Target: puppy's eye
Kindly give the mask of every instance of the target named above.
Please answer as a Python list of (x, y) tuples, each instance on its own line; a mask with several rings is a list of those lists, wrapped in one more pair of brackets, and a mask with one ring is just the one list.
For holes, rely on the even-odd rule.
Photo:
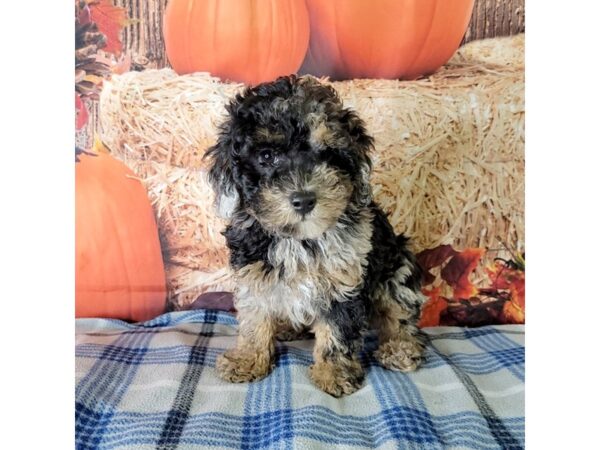
[(275, 159), (273, 154), (271, 150), (262, 150), (259, 154), (259, 159), (260, 163), (265, 164), (269, 164), (273, 163), (274, 159)]

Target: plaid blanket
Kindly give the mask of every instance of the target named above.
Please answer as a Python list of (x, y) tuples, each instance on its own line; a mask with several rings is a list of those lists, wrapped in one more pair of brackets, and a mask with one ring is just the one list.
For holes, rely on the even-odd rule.
[[(229, 384), (217, 378), (214, 366), (217, 355), (234, 344), (237, 322), (232, 314), (208, 310), (166, 313), (149, 322), (134, 324), (105, 319), (77, 319), (76, 324), (76, 443), (77, 449), (232, 449), (353, 449), (362, 448), (397, 449), (459, 449), (518, 449), (524, 447), (524, 328), (520, 326), (491, 326), (474, 329), (443, 327), (426, 329), (429, 342), (424, 365), (414, 373), (406, 374), (388, 371), (380, 367), (367, 351), (361, 357), (367, 371), (365, 387), (350, 396), (337, 400), (314, 387), (308, 377), (308, 367), (312, 361), (310, 340), (278, 343), (276, 369), (263, 381), (247, 384)], [(373, 350), (377, 340), (368, 335), (367, 350)]]

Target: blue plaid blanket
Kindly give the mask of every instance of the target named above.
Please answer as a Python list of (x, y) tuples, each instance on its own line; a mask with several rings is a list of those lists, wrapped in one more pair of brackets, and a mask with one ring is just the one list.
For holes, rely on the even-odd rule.
[[(294, 449), (356, 449), (365, 448), (394, 449), (518, 449), (524, 447), (524, 328), (520, 326), (491, 326), (474, 329), (443, 327), (426, 329), (429, 342), (424, 365), (414, 373), (406, 374), (388, 371), (380, 367), (367, 351), (361, 356), (367, 371), (365, 387), (350, 396), (337, 400), (315, 388), (308, 378), (312, 340), (278, 343), (276, 369), (263, 381), (249, 384), (229, 384), (216, 377), (215, 356), (234, 344), (237, 322), (232, 314), (209, 310), (167, 313), (149, 322), (133, 324), (107, 319), (77, 319), (76, 327), (76, 448), (81, 449)], [(371, 351), (376, 343), (374, 337), (367, 336), (367, 349)]]

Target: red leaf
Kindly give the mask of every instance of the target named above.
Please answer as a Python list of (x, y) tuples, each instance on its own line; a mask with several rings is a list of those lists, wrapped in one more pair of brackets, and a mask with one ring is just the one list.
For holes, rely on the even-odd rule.
[(87, 123), (89, 116), (87, 108), (83, 101), (78, 93), (75, 93), (75, 104), (76, 114), (75, 125), (77, 130), (81, 129)]
[(111, 71), (116, 74), (122, 74), (126, 72), (130, 71), (132, 62), (131, 57), (129, 54), (127, 54), (121, 58), (111, 67)]
[(440, 317), (440, 325), (475, 327), (502, 323), (501, 315), (503, 306), (508, 302), (501, 299), (484, 301), (481, 299), (474, 297), (469, 300), (462, 300), (449, 302), (447, 309), (443, 311)]
[(84, 25), (91, 22), (91, 15), (90, 10), (87, 4), (85, 4), (79, 9), (79, 13), (77, 18), (80, 25)]
[(449, 245), (442, 245), (435, 248), (425, 250), (416, 255), (417, 260), (424, 273), (423, 285), (430, 285), (436, 278), (428, 271), (433, 268), (442, 265), (448, 258), (457, 254), (457, 252)]
[(446, 309), (448, 304), (446, 299), (440, 296), (441, 288), (439, 287), (432, 290), (423, 290), (424, 294), (429, 297), (423, 306), (419, 326), (421, 328), (425, 327), (438, 326), (440, 322), (440, 314)]
[(485, 252), (485, 250), (480, 248), (469, 248), (453, 256), (443, 269), (441, 273), (442, 278), (453, 288), (453, 296), (457, 299), (468, 299), (477, 294), (479, 290), (469, 281), (469, 277), (476, 267), (479, 261)]
[(525, 313), (524, 309), (520, 307), (517, 303), (511, 299), (511, 301), (507, 301), (504, 305), (501, 315), (501, 319), (503, 323), (510, 324), (523, 324), (525, 321)]
[(496, 261), (493, 267), (487, 267), (486, 270), (492, 282), (492, 289), (508, 291), (509, 298), (503, 306), (500, 317), (501, 323), (521, 324), (525, 322), (525, 275), (524, 271), (513, 268), (506, 264)]
[(120, 39), (120, 35), (123, 28), (127, 22), (127, 12), (125, 8), (115, 6), (111, 0), (92, 0), (88, 2), (92, 21), (96, 23), (99, 31), (106, 36), (107, 43), (103, 50), (109, 53), (120, 54), (122, 49), (122, 43)]
[(513, 302), (517, 305), (524, 310), (525, 306), (525, 282), (524, 278), (521, 280), (515, 281), (512, 285), (510, 289)]
[(524, 272), (509, 269), (509, 273), (504, 276), (508, 283), (511, 296), (511, 300), (504, 305), (503, 315), (505, 319), (506, 323), (516, 323), (521, 324), (525, 322), (525, 283)]
[(492, 288), (497, 289), (504, 289), (510, 291), (512, 300), (521, 308), (525, 309), (525, 273), (521, 270), (511, 268), (497, 261), (496, 260), (494, 267), (487, 267), (486, 271), (492, 282)]
[[(475, 327), (489, 324), (524, 323), (525, 307), (525, 275), (521, 265), (496, 262), (494, 266), (485, 267), (491, 282), (490, 286), (479, 289), (474, 286), (469, 279), (485, 253), (484, 249), (470, 248), (460, 252), (455, 251), (449, 244), (424, 251), (416, 256), (425, 273), (425, 284), (433, 282), (435, 277), (428, 271), (435, 267), (441, 267), (441, 276), (443, 283), (430, 291), (422, 290), (429, 298), (424, 306), (419, 326), (453, 325)], [(446, 289), (446, 285), (452, 288), (453, 294), (451, 298), (440, 296), (441, 292)]]
[(229, 292), (208, 292), (200, 295), (187, 309), (211, 309), (227, 311), (235, 311), (233, 298), (233, 294)]

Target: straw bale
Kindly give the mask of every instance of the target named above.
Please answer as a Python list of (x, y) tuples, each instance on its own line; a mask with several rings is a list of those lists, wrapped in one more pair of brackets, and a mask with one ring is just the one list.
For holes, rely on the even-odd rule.
[[(375, 138), (373, 185), (376, 199), (388, 214), (395, 230), (412, 236), (415, 251), (449, 243), (457, 248), (474, 247), (500, 249), (503, 243), (520, 252), (524, 246), (524, 37), (520, 36), (476, 41), (461, 47), (450, 62), (432, 76), (414, 81), (380, 80), (354, 80), (331, 83), (339, 93), (345, 105), (356, 109)], [(171, 303), (176, 308), (193, 301), (199, 293), (209, 290), (230, 290), (232, 281), (226, 265), (228, 255), (220, 232), (224, 225), (213, 213), (213, 194), (206, 181), (206, 167), (202, 157), (206, 149), (215, 142), (217, 126), (224, 118), (224, 105), (243, 85), (224, 83), (204, 73), (180, 76), (168, 69), (128, 73), (114, 77), (104, 88), (100, 101), (101, 137), (116, 157), (124, 161), (144, 181), (157, 216), (164, 252)]]

